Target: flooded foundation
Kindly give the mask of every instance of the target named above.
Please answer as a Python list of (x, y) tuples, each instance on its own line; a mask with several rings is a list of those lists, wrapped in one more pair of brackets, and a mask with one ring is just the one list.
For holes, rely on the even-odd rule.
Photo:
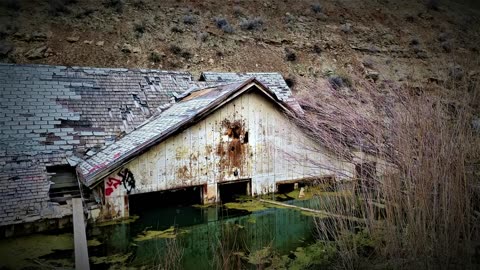
[(195, 186), (191, 187), (154, 192), (140, 194), (130, 195), (129, 198), (129, 203), (130, 215), (136, 215), (141, 213), (147, 210), (159, 208), (185, 206), (197, 204), (201, 204), (203, 196), (203, 186)]
[(220, 201), (223, 203), (231, 202), (235, 201), (238, 197), (243, 196), (247, 196), (251, 195), (250, 187), (251, 185), (251, 180), (242, 180), (240, 181), (231, 182), (225, 183), (219, 183), (218, 186), (218, 190)]
[(283, 184), (277, 184), (277, 193), (283, 194), (291, 192), (295, 189), (296, 184), (294, 183), (287, 183)]
[[(295, 208), (284, 207), (263, 203), (258, 199), (250, 198), (250, 180), (218, 185), (218, 191), (223, 201), (234, 200), (234, 202), (222, 204), (202, 205), (203, 186), (142, 194), (129, 196), (129, 203), (132, 213), (130, 220), (87, 225), (88, 251), (91, 269), (116, 269), (122, 267), (136, 269), (155, 268), (161, 267), (166, 254), (181, 252), (180, 269), (212, 269), (224, 247), (229, 246), (234, 241), (231, 252), (237, 256), (236, 260), (243, 265), (241, 269), (255, 269), (250, 260), (267, 249), (279, 255), (286, 256), (294, 251), (313, 244), (316, 240), (315, 216)], [(25, 258), (18, 256), (13, 260), (0, 262), (0, 266), (10, 267), (47, 265), (54, 267), (73, 267), (73, 236), (70, 232), (62, 231), (63, 242), (58, 241), (58, 235), (33, 235), (23, 238), (10, 239), (0, 242), (0, 250), (18, 249), (19, 254), (33, 254)], [(311, 208), (319, 207), (319, 200), (315, 198), (306, 198), (302, 200), (292, 199), (297, 196), (284, 196), (281, 201), (292, 206)], [(33, 243), (41, 238), (45, 245), (37, 248)], [(292, 184), (281, 188), (287, 190), (292, 189)], [(64, 242), (64, 246), (57, 247), (57, 244)]]

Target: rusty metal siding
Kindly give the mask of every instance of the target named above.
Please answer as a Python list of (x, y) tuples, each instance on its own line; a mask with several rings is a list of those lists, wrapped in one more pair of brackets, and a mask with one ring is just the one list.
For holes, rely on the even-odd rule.
[[(315, 146), (275, 105), (257, 93), (245, 93), (196, 124), (156, 145), (124, 166), (132, 172), (135, 179), (135, 188), (130, 192), (132, 194), (179, 188), (188, 186), (207, 185), (207, 200), (216, 200), (217, 191), (216, 183), (241, 179), (252, 179), (252, 193), (256, 195), (275, 191), (278, 182), (328, 174), (332, 173), (310, 163), (309, 159), (333, 168), (350, 170), (349, 166), (322, 153), (308, 148)], [(121, 185), (107, 197), (107, 201), (119, 208), (125, 208), (124, 201), (113, 197), (121, 197), (127, 194), (125, 188)], [(110, 177), (121, 180), (117, 171), (105, 179), (105, 188), (112, 188), (106, 184)], [(248, 142), (245, 144), (245, 132), (248, 132)], [(120, 215), (125, 215), (124, 210), (118, 209)]]

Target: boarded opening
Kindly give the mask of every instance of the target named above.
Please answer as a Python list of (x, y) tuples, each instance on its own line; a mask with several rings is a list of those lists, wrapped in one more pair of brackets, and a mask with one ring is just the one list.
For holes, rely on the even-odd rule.
[(50, 186), (49, 195), (51, 201), (56, 202), (60, 204), (66, 204), (69, 199), (82, 197), (80, 195), (79, 185), (76, 176), (75, 168), (67, 165), (61, 165), (57, 166), (51, 166), (47, 167), (47, 172), (50, 177), (50, 181), (54, 183)]
[(295, 187), (295, 183), (286, 183), (284, 184), (277, 184), (277, 192), (281, 194), (289, 193), (289, 192), (293, 191)]
[(218, 189), (220, 200), (223, 203), (230, 202), (234, 201), (240, 196), (250, 195), (250, 180), (246, 180), (244, 181), (239, 181), (224, 183), (219, 183), (218, 185)]
[(131, 215), (138, 214), (145, 211), (157, 208), (176, 207), (193, 205), (202, 203), (203, 186), (194, 186), (185, 188), (146, 193), (142, 194), (135, 194), (129, 196), (129, 207)]

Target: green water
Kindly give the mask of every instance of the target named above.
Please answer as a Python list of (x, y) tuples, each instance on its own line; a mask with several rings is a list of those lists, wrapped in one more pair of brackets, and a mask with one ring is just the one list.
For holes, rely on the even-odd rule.
[[(134, 238), (145, 230), (153, 230), (158, 231), (165, 230), (173, 226), (182, 233), (178, 234), (176, 238), (183, 251), (183, 269), (211, 269), (215, 244), (222, 240), (222, 226), (235, 226), (238, 239), (242, 244), (247, 252), (252, 252), (269, 247), (281, 254), (286, 254), (313, 241), (314, 230), (312, 217), (304, 215), (299, 211), (290, 209), (270, 207), (264, 210), (253, 212), (231, 209), (227, 209), (221, 206), (205, 208), (190, 207), (181, 207), (157, 209), (144, 212), (137, 221), (131, 223), (89, 228), (88, 237), (98, 239), (103, 245), (89, 248), (89, 256), (106, 257), (112, 256), (116, 258), (121, 254), (129, 254), (125, 261), (127, 266), (137, 266), (153, 264), (155, 258), (164, 254), (166, 238), (158, 238), (142, 241), (134, 241)], [(309, 206), (310, 201), (290, 201), (290, 203), (301, 206)], [(97, 264), (91, 268), (103, 269), (108, 264)]]
[[(267, 207), (260, 211), (250, 212), (243, 210), (229, 209), (218, 205), (206, 208), (189, 206), (182, 207), (160, 208), (142, 211), (136, 221), (130, 223), (105, 226), (88, 225), (87, 230), (87, 237), (89, 241), (89, 253), (92, 269), (117, 269), (121, 266), (140, 268), (142, 266), (152, 266), (159, 257), (164, 256), (166, 247), (166, 243), (169, 239), (157, 238), (141, 241), (134, 241), (138, 236), (143, 234), (147, 231), (163, 231), (174, 226), (177, 233), (173, 235), (183, 251), (182, 264), (182, 269), (212, 269), (212, 262), (215, 251), (215, 247), (225, 236), (222, 232), (225, 227), (236, 228), (235, 232), (237, 239), (241, 244), (246, 255), (270, 246), (278, 254), (288, 254), (298, 247), (307, 245), (313, 242), (314, 230), (312, 217), (304, 214), (300, 211), (284, 208)], [(53, 267), (74, 268), (73, 237), (71, 228), (67, 231), (62, 231), (1, 240), (0, 245), (1, 258), (0, 269), (20, 269), (33, 266), (41, 269)], [(308, 200), (299, 201), (292, 200), (285, 203), (308, 207), (313, 203)]]

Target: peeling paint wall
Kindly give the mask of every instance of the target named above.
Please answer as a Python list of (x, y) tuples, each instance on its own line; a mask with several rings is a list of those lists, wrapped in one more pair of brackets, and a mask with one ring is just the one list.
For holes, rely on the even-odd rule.
[[(128, 217), (128, 194), (135, 194), (193, 186), (204, 185), (204, 203), (217, 202), (217, 183), (246, 179), (252, 179), (252, 195), (264, 194), (275, 191), (277, 183), (285, 181), (317, 176), (332, 175), (331, 169), (339, 171), (338, 178), (353, 174), (355, 166), (328, 157), (310, 140), (269, 100), (257, 93), (247, 93), (238, 97), (200, 122), (156, 145), (104, 179), (103, 188), (104, 198), (102, 216), (106, 218)], [(132, 173), (129, 182), (125, 182), (125, 169)]]

